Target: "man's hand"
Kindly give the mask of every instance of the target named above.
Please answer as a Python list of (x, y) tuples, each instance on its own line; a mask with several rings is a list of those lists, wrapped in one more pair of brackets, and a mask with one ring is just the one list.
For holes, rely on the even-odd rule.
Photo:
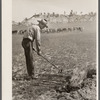
[(37, 52), (38, 55), (40, 56), (41, 55), (41, 51)]
[(41, 51), (39, 50), (40, 51), (36, 51), (34, 47), (33, 46), (33, 50), (36, 52), (38, 53), (36, 54), (41, 55)]

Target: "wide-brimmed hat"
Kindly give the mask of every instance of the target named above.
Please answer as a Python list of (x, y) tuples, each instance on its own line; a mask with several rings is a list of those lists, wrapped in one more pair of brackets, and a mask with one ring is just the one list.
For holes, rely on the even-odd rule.
[(42, 24), (47, 28), (48, 28), (47, 24), (47, 20), (45, 19), (41, 19), (43, 20), (38, 20), (38, 22)]

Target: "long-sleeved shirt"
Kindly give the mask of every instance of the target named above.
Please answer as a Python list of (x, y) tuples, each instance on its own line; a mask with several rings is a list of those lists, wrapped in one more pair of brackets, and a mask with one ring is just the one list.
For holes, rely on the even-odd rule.
[(31, 40), (33, 43), (35, 39), (36, 45), (37, 52), (38, 51), (40, 51), (40, 46), (41, 42), (40, 39), (41, 41), (40, 32), (40, 27), (37, 25), (33, 25), (26, 28), (28, 29), (25, 30), (23, 38), (27, 38)]

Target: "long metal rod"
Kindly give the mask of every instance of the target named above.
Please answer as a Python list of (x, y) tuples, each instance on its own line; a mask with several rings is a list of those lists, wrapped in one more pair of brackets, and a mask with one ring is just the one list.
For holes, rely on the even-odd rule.
[[(53, 66), (58, 69), (58, 67), (52, 63), (46, 58), (40, 54), (41, 57), (43, 58)], [(37, 54), (37, 52), (33, 47), (33, 52), (34, 50)]]

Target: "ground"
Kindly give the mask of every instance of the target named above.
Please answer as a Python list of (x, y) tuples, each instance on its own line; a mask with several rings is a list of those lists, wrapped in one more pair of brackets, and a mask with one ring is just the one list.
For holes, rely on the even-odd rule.
[[(41, 47), (42, 55), (47, 58), (47, 59), (58, 67), (58, 70), (41, 57), (39, 56), (34, 52), (34, 56), (35, 70), (36, 73), (39, 73), (39, 79), (35, 80), (31, 80), (26, 77), (28, 77), (26, 69), (26, 65), (25, 60), (23, 48), (21, 47), (22, 35), (12, 35), (12, 74), (13, 78), (12, 83), (12, 94), (13, 100), (96, 100), (96, 77), (90, 78), (86, 78), (84, 81), (84, 87), (79, 89), (78, 90), (69, 92), (69, 93), (65, 91), (60, 92), (55, 88), (56, 86), (61, 87), (65, 84), (67, 83), (65, 82), (64, 84), (65, 77), (63, 77), (64, 75), (66, 76), (72, 73), (72, 72), (75, 68), (82, 69), (92, 68), (96, 69), (96, 33), (95, 31), (91, 31), (83, 30), (83, 32), (70, 32), (52, 33), (46, 34), (46, 33), (41, 35)], [(58, 73), (60, 69), (62, 69), (62, 73)]]

